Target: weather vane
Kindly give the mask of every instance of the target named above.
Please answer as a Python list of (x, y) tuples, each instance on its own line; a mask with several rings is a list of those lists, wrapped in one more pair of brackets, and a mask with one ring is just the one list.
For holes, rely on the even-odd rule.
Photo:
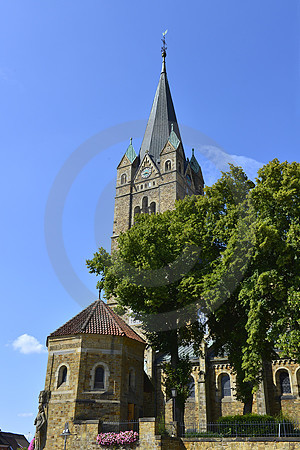
[(166, 56), (166, 52), (167, 48), (165, 37), (168, 31), (167, 29), (166, 31), (162, 33), (163, 37), (161, 40), (162, 40), (162, 44), (163, 44), (161, 48), (162, 56), (164, 57)]

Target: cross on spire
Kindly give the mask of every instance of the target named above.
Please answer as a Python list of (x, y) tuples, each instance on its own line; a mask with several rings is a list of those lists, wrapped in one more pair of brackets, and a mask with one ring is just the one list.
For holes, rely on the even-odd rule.
[(166, 67), (165, 62), (167, 46), (166, 43), (165, 36), (168, 30), (166, 30), (163, 34), (163, 38), (161, 39), (162, 43), (161, 52), (163, 60), (162, 63), (162, 68), (161, 72), (164, 73), (166, 72)]
[(161, 48), (162, 56), (164, 58), (166, 57), (166, 53), (167, 47), (165, 37), (168, 31), (167, 29), (163, 34), (162, 32), (163, 38), (161, 39), (163, 44)]

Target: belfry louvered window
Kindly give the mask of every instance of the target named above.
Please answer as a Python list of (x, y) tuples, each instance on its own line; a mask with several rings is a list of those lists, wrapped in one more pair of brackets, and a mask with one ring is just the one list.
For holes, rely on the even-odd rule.
[(155, 214), (156, 212), (156, 206), (155, 202), (151, 202), (149, 208), (149, 213), (151, 214)]
[(280, 372), (279, 378), (280, 384), (281, 394), (290, 394), (291, 392), (291, 388), (289, 375), (287, 371), (284, 370)]
[(146, 197), (143, 197), (142, 202), (142, 213), (146, 214), (147, 212), (148, 214), (148, 197), (144, 196)]
[(104, 389), (104, 368), (100, 366), (96, 368), (95, 373), (94, 388), (97, 389)]
[(167, 160), (165, 164), (165, 171), (170, 171), (171, 169), (171, 161), (169, 160)]

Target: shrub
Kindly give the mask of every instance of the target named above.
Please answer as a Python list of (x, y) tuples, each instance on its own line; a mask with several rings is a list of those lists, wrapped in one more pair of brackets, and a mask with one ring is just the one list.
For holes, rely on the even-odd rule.
[(256, 422), (254, 423), (276, 422), (276, 418), (270, 415), (264, 414), (266, 415), (252, 414), (247, 414), (245, 415), (238, 415), (224, 416), (219, 418), (217, 422), (220, 423), (251, 423)]
[(224, 436), (278, 436), (280, 432), (280, 436), (292, 436), (299, 435), (299, 430), (296, 429), (293, 421), (283, 416), (275, 417), (268, 415), (249, 414), (245, 415), (224, 416), (218, 419), (217, 424), (212, 426), (212, 431), (217, 432)]

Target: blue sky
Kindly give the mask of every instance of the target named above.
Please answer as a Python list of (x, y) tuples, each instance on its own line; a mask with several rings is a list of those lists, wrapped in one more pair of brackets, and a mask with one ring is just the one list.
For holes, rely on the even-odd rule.
[(43, 390), (47, 358), (44, 345), (48, 335), (96, 297), (95, 280), (86, 270), (85, 262), (100, 245), (108, 247), (112, 224), (115, 169), (132, 136), (134, 147), (138, 150), (159, 77), (161, 64), (160, 47), (161, 33), (168, 28), (167, 73), (187, 156), (194, 145), (208, 185), (215, 180), (226, 161), (236, 160), (253, 177), (258, 167), (274, 158), (291, 161), (299, 159), (299, 1), (253, 0), (168, 1), (163, 2), (80, 0), (10, 1), (0, 0), (0, 119), (2, 218), (0, 224), (2, 237), (1, 254), (1, 318), (0, 429), (32, 434), (39, 390)]

